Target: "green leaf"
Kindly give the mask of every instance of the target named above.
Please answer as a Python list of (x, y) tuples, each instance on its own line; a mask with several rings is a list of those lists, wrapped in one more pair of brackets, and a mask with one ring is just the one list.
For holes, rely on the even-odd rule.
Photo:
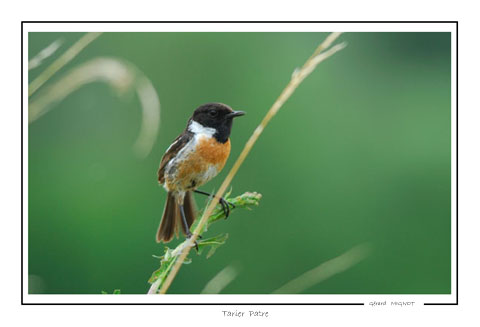
[[(243, 208), (249, 209), (248, 208), (253, 205), (258, 206), (260, 200), (262, 196), (261, 194), (254, 192), (247, 192), (239, 196), (232, 198), (229, 197), (230, 192), (226, 194), (224, 198), (229, 204), (231, 213), (234, 209)], [(217, 221), (223, 218), (225, 218), (225, 214), (221, 205), (217, 203), (217, 205), (210, 216), (207, 221), (208, 227), (212, 223)], [(205, 230), (208, 228), (206, 226)]]
[[(154, 256), (155, 258), (160, 259), (160, 268), (153, 272), (148, 281), (151, 285), (159, 280), (161, 281), (156, 284), (156, 290), (160, 289), (175, 263), (182, 250), (185, 245), (185, 242), (181, 242), (175, 249), (165, 248), (164, 256)], [(224, 197), (226, 201), (234, 206), (230, 205), (230, 212), (232, 212), (236, 209), (241, 208), (245, 208), (249, 209), (249, 206), (258, 205), (262, 195), (255, 192), (247, 192), (239, 196), (230, 199), (230, 191)], [(211, 257), (219, 247), (225, 243), (229, 235), (225, 233), (206, 239), (197, 239), (198, 251), (198, 255), (201, 255), (204, 251), (208, 251), (206, 255), (207, 259)], [(207, 231), (210, 224), (220, 220), (225, 217), (224, 211), (220, 204), (217, 205), (213, 212), (208, 219), (202, 231), (200, 231), (200, 236)], [(201, 213), (199, 216), (191, 227), (192, 232), (197, 227)], [(188, 264), (192, 263), (192, 258), (186, 258), (183, 263)]]
[(227, 233), (223, 234), (221, 234), (214, 237), (203, 240), (201, 240), (198, 244), (199, 251), (198, 252), (199, 255), (203, 253), (204, 249), (209, 248), (209, 250), (206, 256), (207, 259), (211, 257), (215, 252), (217, 248), (225, 243), (228, 237)]
[(152, 275), (148, 281), (149, 283), (153, 283), (158, 279), (160, 278), (164, 280), (172, 266), (175, 261), (176, 257), (172, 254), (173, 250), (167, 247), (165, 247), (165, 254), (161, 257), (160, 264), (160, 268), (153, 272)]

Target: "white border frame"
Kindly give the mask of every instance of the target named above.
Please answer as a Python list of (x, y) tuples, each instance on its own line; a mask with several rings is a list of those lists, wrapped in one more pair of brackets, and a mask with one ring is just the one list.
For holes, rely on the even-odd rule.
[[(22, 304), (52, 303), (59, 304), (76, 304), (80, 303), (99, 304), (203, 304), (295, 304), (341, 304), (364, 303), (366, 307), (371, 306), (373, 302), (386, 302), (388, 307), (394, 302), (413, 302), (413, 306), (427, 304), (457, 304), (457, 243), (457, 195), (457, 102), (457, 22), (324, 22), (310, 23), (260, 22), (204, 23), (130, 22), (92, 22), (60, 23), (22, 22), (23, 51), (22, 55), (23, 71), (23, 161), (22, 165), (23, 177), (23, 239)], [(451, 239), (451, 295), (391, 295), (379, 294), (357, 295), (331, 294), (285, 295), (185, 295), (169, 294), (161, 296), (137, 295), (52, 295), (28, 294), (28, 142), (28, 57), (28, 32), (53, 32), (165, 32), (322, 32), (333, 31), (356, 32), (451, 32), (451, 113), (452, 117), (451, 134), (452, 155), (451, 170), (451, 184), (452, 188), (451, 201), (451, 228), (452, 232)]]

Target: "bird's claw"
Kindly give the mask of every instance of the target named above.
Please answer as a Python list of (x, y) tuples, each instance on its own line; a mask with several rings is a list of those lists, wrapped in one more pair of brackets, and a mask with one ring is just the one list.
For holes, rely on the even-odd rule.
[(227, 219), (230, 213), (230, 207), (231, 205), (233, 209), (235, 209), (235, 205), (233, 203), (226, 201), (223, 197), (221, 198), (220, 198), (219, 202), (222, 207), (223, 211), (225, 215), (225, 219)]
[[(193, 247), (195, 247), (197, 254), (199, 250), (197, 241), (195, 241)], [(190, 232), (188, 232), (186, 236), (187, 239), (189, 239), (194, 235)], [(201, 239), (202, 239), (202, 236), (198, 235), (197, 237)]]

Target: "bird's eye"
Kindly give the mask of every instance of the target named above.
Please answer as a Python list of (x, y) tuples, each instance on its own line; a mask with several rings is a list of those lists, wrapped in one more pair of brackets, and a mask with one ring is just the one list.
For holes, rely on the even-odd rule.
[(214, 117), (216, 117), (218, 113), (216, 110), (211, 110), (208, 112), (209, 116)]

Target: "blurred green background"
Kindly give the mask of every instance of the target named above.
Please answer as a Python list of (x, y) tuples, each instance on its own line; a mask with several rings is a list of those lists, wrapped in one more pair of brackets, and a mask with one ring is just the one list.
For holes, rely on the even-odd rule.
[[(233, 195), (253, 190), (264, 194), (261, 204), (252, 211), (238, 210), (227, 220), (213, 225), (206, 237), (228, 231), (229, 240), (209, 260), (192, 252), (193, 264), (183, 266), (169, 293), (199, 293), (208, 281), (227, 265), (232, 264), (239, 268), (239, 275), (222, 293), (269, 293), (301, 274), (361, 243), (368, 242), (374, 247), (371, 255), (354, 267), (308, 289), (304, 293), (450, 293), (451, 235), (451, 140), (451, 78), (450, 33), (348, 33), (340, 36), (349, 46), (319, 65), (297, 90), (264, 132), (233, 181)], [(158, 259), (151, 256), (163, 254), (163, 244), (155, 243), (155, 233), (161, 217), (166, 193), (157, 183), (156, 172), (164, 151), (185, 126), (187, 120), (196, 107), (207, 102), (223, 102), (248, 114), (235, 121), (232, 133), (232, 153), (224, 171), (202, 189), (208, 191), (216, 190), (256, 126), (287, 83), (296, 66), (301, 66), (327, 34), (323, 33), (105, 33), (92, 43), (51, 80), (56, 80), (78, 64), (99, 56), (112, 56), (132, 63), (149, 78), (159, 95), (162, 108), (160, 131), (152, 152), (144, 159), (137, 158), (132, 150), (141, 122), (140, 102), (133, 92), (121, 97), (101, 82), (86, 85), (55, 106), (51, 111), (30, 125), (28, 132), (28, 251), (30, 293), (97, 293), (119, 289), (124, 293), (147, 293), (149, 276), (158, 266)], [(56, 39), (65, 40), (59, 54), (81, 37), (83, 33), (29, 33), (29, 59)], [(29, 72), (31, 82), (59, 53), (46, 60), (46, 64)], [(201, 208), (206, 202), (200, 195), (196, 201)]]

